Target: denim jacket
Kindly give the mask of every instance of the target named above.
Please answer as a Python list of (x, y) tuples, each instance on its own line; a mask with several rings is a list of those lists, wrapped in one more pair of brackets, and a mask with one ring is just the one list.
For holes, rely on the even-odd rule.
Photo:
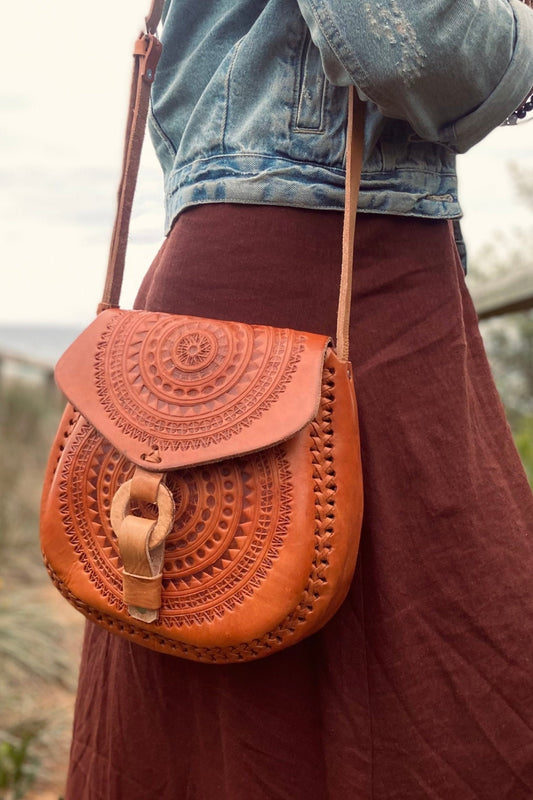
[(167, 0), (163, 18), (163, 53), (153, 87), (150, 130), (165, 177), (167, 229), (182, 209), (195, 204), (222, 202), (283, 205), (325, 209), (342, 209), (344, 200), (344, 167), (347, 85), (353, 83), (366, 103), (365, 157), (359, 206), (362, 211), (440, 218), (460, 217), (454, 155), (469, 148), (505, 119), (523, 100), (533, 84), (533, 12), (516, 0)]

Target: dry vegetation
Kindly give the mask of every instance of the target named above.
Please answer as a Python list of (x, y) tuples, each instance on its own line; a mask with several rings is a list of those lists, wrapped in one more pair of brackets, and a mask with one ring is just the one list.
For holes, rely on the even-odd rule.
[(49, 448), (63, 402), (56, 392), (40, 383), (10, 382), (0, 385), (0, 794), (1, 800), (58, 800), (63, 790), (70, 735), (76, 678), (83, 622), (55, 591), (42, 565), (38, 539), (38, 511), (42, 478)]

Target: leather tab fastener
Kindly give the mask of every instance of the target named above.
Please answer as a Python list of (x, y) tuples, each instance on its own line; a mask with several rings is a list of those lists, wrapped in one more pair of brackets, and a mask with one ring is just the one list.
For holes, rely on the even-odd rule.
[(139, 72), (140, 76), (145, 83), (150, 84), (154, 81), (156, 68), (161, 54), (162, 47), (160, 42), (154, 35), (141, 33), (135, 43), (133, 56), (139, 58)]
[[(111, 524), (118, 540), (119, 550), (123, 564), (123, 597), (131, 617), (144, 622), (155, 622), (158, 617), (158, 611), (161, 606), (162, 574), (165, 541), (173, 526), (174, 518), (174, 502), (171, 493), (162, 482), (162, 473), (149, 473), (137, 466), (133, 479), (121, 485), (115, 494), (111, 508)], [(130, 513), (131, 508), (136, 504), (144, 504), (157, 505), (158, 515), (156, 519), (148, 518)]]
[(110, 303), (100, 302), (97, 308), (97, 315), (106, 310), (108, 310), (112, 308), (116, 308), (118, 306), (112, 306)]
[[(123, 586), (124, 600), (128, 607), (135, 607), (137, 614), (142, 611), (143, 616), (137, 616), (137, 618), (147, 621), (153, 621), (146, 619), (146, 613), (157, 611), (160, 607), (162, 580), (162, 573), (152, 577), (133, 575), (125, 571), (123, 572)], [(130, 612), (131, 617), (136, 615)]]

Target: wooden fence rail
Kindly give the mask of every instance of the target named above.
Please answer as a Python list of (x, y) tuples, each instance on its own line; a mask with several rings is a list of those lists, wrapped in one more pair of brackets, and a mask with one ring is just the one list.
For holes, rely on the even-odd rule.
[(29, 380), (37, 380), (51, 386), (55, 386), (54, 379), (54, 364), (48, 361), (34, 358), (17, 353), (4, 350), (0, 350), (0, 380), (5, 378), (10, 374), (17, 377), (25, 378)]
[(533, 309), (533, 268), (516, 271), (499, 279), (492, 280), (484, 286), (473, 287), (472, 294), (475, 306), (480, 320), (513, 312)]

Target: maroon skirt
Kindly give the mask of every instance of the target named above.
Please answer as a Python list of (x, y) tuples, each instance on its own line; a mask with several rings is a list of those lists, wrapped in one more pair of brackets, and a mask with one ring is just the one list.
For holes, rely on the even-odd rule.
[[(249, 664), (220, 666), (198, 664), (143, 649), (88, 623), (83, 653), (66, 800), (429, 800), (531, 800), (533, 794), (533, 596), (532, 498), (493, 384), (450, 230), (447, 222), (365, 215), (359, 218), (352, 313), (351, 344), (360, 415), (365, 485), (365, 512), (359, 561), (349, 597), (322, 632), (277, 655)], [(335, 335), (342, 216), (338, 213), (278, 208), (214, 205), (184, 212), (148, 273), (139, 295), (137, 307), (296, 328)]]

